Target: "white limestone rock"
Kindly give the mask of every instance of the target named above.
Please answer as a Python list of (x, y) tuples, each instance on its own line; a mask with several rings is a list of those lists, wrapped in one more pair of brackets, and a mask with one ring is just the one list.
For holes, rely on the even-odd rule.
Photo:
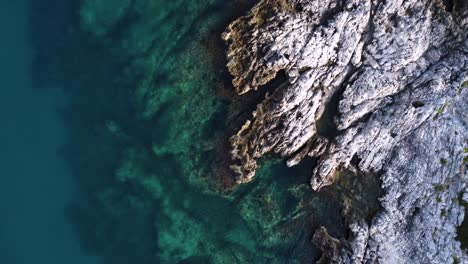
[[(289, 80), (265, 97), (239, 132), (231, 138), (233, 165), (239, 183), (253, 179), (257, 167), (256, 160), (267, 153), (276, 153), (288, 159), (288, 165), (292, 166), (308, 155), (321, 157), (311, 179), (311, 186), (316, 190), (333, 183), (336, 174), (345, 169), (380, 175), (384, 194), (380, 199), (382, 209), (369, 223), (357, 218), (349, 222), (354, 239), (347, 242), (328, 241), (328, 248), (335, 248), (333, 259), (340, 259), (344, 263), (468, 263), (468, 257), (456, 239), (456, 227), (462, 223), (465, 209), (458, 202), (458, 196), (468, 197), (466, 183), (468, 179), (465, 149), (468, 145), (468, 5), (456, 0), (453, 9), (448, 11), (441, 0), (396, 0), (392, 1), (350, 0), (337, 1), (333, 0), (262, 0), (249, 14), (232, 23), (223, 37), (229, 43), (228, 64), (236, 91), (243, 96), (274, 79), (279, 71), (284, 71)], [(318, 134), (318, 121), (335, 93), (341, 93), (334, 122), (337, 130), (329, 140)], [(320, 229), (316, 241), (327, 237)]]

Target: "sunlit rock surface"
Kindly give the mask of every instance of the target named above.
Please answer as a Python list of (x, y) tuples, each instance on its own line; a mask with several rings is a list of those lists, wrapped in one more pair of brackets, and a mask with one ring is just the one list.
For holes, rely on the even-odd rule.
[[(463, 1), (415, 0), (375, 1), (366, 0), (324, 1), (293, 0), (288, 1), (262, 0), (246, 15), (233, 22), (222, 36), (229, 45), (228, 66), (237, 94), (248, 97), (252, 90), (260, 89), (281, 74), (285, 74), (288, 80), (268, 93), (239, 131), (231, 137), (233, 168), (239, 182), (248, 182), (254, 177), (258, 159), (268, 153), (279, 155), (288, 159), (288, 165), (293, 166), (307, 155), (321, 157), (312, 174), (311, 185), (316, 191), (331, 184), (343, 170), (379, 175), (384, 193), (380, 198), (381, 210), (371, 218), (365, 219), (352, 211), (344, 212), (350, 228), (349, 241), (334, 240), (322, 229), (317, 231), (313, 241), (325, 251), (323, 257), (342, 263), (467, 263), (468, 255), (461, 250), (456, 231), (464, 218), (464, 207), (460, 201), (466, 191), (467, 172), (468, 118), (466, 111), (468, 107), (468, 5)], [(333, 128), (323, 129), (324, 119), (332, 119)], [(332, 115), (323, 115), (327, 108)]]

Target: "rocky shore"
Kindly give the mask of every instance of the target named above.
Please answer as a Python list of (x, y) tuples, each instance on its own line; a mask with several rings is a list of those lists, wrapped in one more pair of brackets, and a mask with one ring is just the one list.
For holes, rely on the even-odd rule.
[(230, 24), (223, 36), (228, 45), (228, 65), (237, 94), (245, 97), (283, 75), (286, 81), (268, 93), (239, 131), (231, 137), (233, 168), (239, 183), (249, 182), (255, 175), (258, 159), (268, 154), (275, 154), (287, 159), (289, 166), (295, 166), (308, 156), (320, 158), (314, 167), (310, 184), (315, 191), (332, 184), (343, 171), (355, 172), (356, 176), (374, 174), (380, 178), (383, 195), (379, 198), (381, 210), (370, 218), (364, 217), (353, 207), (344, 207), (343, 214), (349, 227), (348, 239), (335, 239), (328, 234), (326, 228), (317, 229), (312, 241), (322, 249), (321, 263), (468, 263), (464, 232), (465, 205), (468, 199), (467, 183), (468, 131), (468, 5), (464, 1), (420, 0), (379, 1), (375, 0), (261, 0), (249, 13)]

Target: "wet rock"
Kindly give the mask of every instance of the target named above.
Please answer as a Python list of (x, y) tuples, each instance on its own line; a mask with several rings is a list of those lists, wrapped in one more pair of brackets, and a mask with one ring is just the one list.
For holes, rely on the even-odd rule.
[(330, 236), (325, 228), (321, 227), (314, 233), (313, 240), (315, 243), (320, 245), (320, 249), (325, 253), (321, 257), (317, 262), (318, 264), (333, 263), (343, 263), (343, 259), (341, 253), (343, 247), (343, 243), (346, 243)]
[[(456, 230), (464, 216), (464, 208), (456, 198), (466, 192), (466, 182), (468, 178), (465, 148), (468, 144), (468, 117), (466, 113), (468, 94), (468, 7), (458, 2), (449, 8), (440, 0), (422, 1), (415, 0), (379, 1), (362, 0), (328, 1), (309, 1), (301, 0), (281, 1), (263, 0), (246, 15), (231, 24), (223, 37), (229, 44), (228, 65), (237, 93), (244, 96), (273, 80), (279, 71), (284, 71), (289, 79), (266, 96), (237, 134), (231, 138), (233, 167), (239, 182), (248, 182), (254, 177), (258, 159), (268, 153), (276, 154), (288, 159), (288, 165), (292, 166), (308, 155), (321, 157), (311, 179), (311, 188), (318, 190), (333, 183), (337, 174), (344, 170), (379, 174), (384, 193), (380, 199), (382, 209), (368, 223), (357, 218), (349, 222), (352, 235), (347, 244), (330, 239), (324, 232), (316, 234), (315, 242), (323, 241), (324, 256), (331, 260), (346, 263), (464, 263), (468, 258), (456, 238)], [(336, 114), (333, 121), (338, 133), (326, 142), (317, 133), (318, 121), (337, 92), (339, 97)]]

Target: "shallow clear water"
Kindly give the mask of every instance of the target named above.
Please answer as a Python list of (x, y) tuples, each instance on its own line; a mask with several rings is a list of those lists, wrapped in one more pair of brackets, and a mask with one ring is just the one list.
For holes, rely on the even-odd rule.
[(225, 46), (219, 37), (228, 23), (248, 10), (254, 1), (202, 0), (198, 1), (178, 0), (169, 1), (155, 0), (52, 0), (34, 1), (27, 5), (25, 0), (16, 4), (4, 4), (3, 27), (1, 91), (4, 147), (1, 158), (3, 173), (1, 208), (5, 216), (0, 219), (0, 251), (1, 263), (310, 263), (321, 254), (310, 241), (315, 228), (325, 225), (333, 236), (344, 236), (346, 229), (340, 213), (342, 200), (347, 198), (341, 186), (352, 185), (347, 180), (318, 194), (311, 191), (307, 183), (315, 160), (309, 160), (294, 169), (286, 168), (283, 160), (265, 159), (254, 182), (232, 189), (233, 176), (227, 165), (228, 156), (227, 139), (242, 123), (245, 107), (252, 109), (256, 102), (244, 102), (234, 95), (225, 66)]

